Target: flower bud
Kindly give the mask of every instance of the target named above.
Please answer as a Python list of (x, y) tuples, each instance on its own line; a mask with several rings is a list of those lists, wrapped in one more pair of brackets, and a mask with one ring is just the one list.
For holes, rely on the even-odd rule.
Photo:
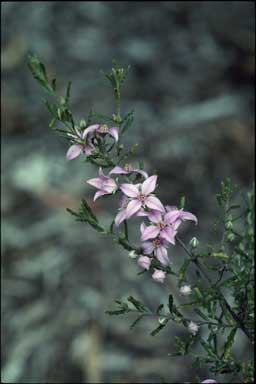
[(214, 380), (210, 379), (207, 379), (203, 381), (202, 384), (216, 384), (218, 383)]
[(234, 241), (235, 237), (236, 236), (232, 233), (229, 233), (227, 236), (227, 240), (231, 242)]
[(80, 119), (80, 126), (81, 128), (85, 128), (86, 126), (86, 122), (83, 118), (81, 121)]
[(151, 263), (151, 259), (149, 257), (145, 256), (140, 256), (137, 261), (137, 264), (141, 267), (147, 270), (149, 270)]
[(190, 244), (193, 248), (196, 248), (198, 246), (199, 242), (197, 238), (195, 237), (193, 237), (190, 241), (189, 245)]
[(187, 296), (191, 294), (192, 290), (190, 286), (188, 285), (184, 285), (180, 287), (179, 291), (182, 296)]
[(159, 324), (162, 325), (166, 324), (167, 322), (167, 321), (166, 317), (162, 316), (163, 317), (159, 317), (158, 320)]
[(136, 257), (138, 256), (134, 250), (133, 250), (129, 252), (129, 257), (132, 259), (138, 258)]
[(199, 329), (199, 326), (195, 323), (191, 321), (190, 322), (188, 325), (188, 330), (194, 335), (196, 335)]
[(161, 270), (155, 269), (154, 273), (153, 273), (152, 277), (155, 281), (163, 283), (166, 276), (166, 272), (165, 272)]
[(230, 229), (232, 229), (233, 225), (234, 224), (230, 221), (227, 221), (225, 225), (225, 228), (229, 230)]

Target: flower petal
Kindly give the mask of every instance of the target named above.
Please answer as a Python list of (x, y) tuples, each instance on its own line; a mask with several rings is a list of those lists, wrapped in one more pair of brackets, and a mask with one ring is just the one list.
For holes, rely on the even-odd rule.
[(152, 273), (152, 277), (155, 281), (163, 283), (165, 278), (166, 278), (166, 272), (161, 270), (155, 269), (153, 275)]
[(165, 266), (169, 264), (169, 262), (168, 253), (166, 248), (162, 246), (159, 247), (155, 249), (157, 250), (155, 251), (157, 259)]
[(101, 189), (102, 187), (102, 183), (103, 183), (102, 179), (98, 177), (99, 178), (95, 178), (87, 180), (86, 182), (92, 186), (98, 189)]
[(109, 175), (114, 174), (126, 174), (129, 172), (125, 171), (125, 170), (124, 168), (117, 166), (113, 168), (109, 173)]
[(149, 257), (145, 256), (140, 256), (137, 261), (137, 264), (141, 267), (147, 270), (149, 270), (151, 263), (151, 259)]
[(164, 206), (163, 205), (159, 199), (154, 196), (149, 196), (145, 199), (145, 203), (148, 208), (160, 211), (161, 212), (165, 212)]
[(68, 150), (66, 154), (66, 158), (67, 160), (71, 160), (75, 158), (80, 155), (83, 149), (83, 146), (81, 145), (75, 144), (71, 146)]
[(144, 222), (142, 222), (140, 226), (140, 230), (141, 234), (142, 235), (146, 228), (147, 228)]
[(164, 239), (168, 242), (174, 245), (175, 245), (175, 235), (178, 233), (173, 228), (169, 227), (165, 227), (160, 233), (160, 238)]
[(161, 212), (155, 210), (151, 210), (148, 214), (148, 217), (151, 222), (156, 223), (160, 223), (158, 222), (162, 221), (162, 216)]
[(88, 156), (90, 156), (91, 155), (92, 147), (88, 145), (85, 145), (83, 148), (83, 152)]
[(142, 244), (143, 253), (146, 254), (151, 254), (153, 252), (154, 248), (153, 244), (151, 243), (153, 242), (146, 242)]
[(118, 226), (126, 219), (126, 210), (121, 210), (116, 216), (115, 221), (115, 225)]
[(148, 195), (155, 190), (156, 186), (157, 177), (158, 176), (154, 175), (152, 176), (151, 176), (144, 181), (142, 185), (141, 190), (144, 195)]
[(94, 197), (93, 201), (97, 201), (95, 200), (102, 196), (108, 193), (104, 192), (105, 191), (97, 191), (94, 196)]
[(126, 184), (122, 184), (121, 183), (120, 188), (125, 195), (129, 197), (136, 198), (138, 196), (139, 192), (137, 187), (132, 184), (128, 184), (124, 183)]
[(133, 200), (129, 202), (126, 209), (126, 217), (127, 219), (134, 215), (140, 210), (141, 206), (141, 202), (137, 200)]
[(191, 220), (195, 222), (196, 225), (198, 222), (197, 218), (196, 217), (196, 216), (191, 213), (187, 211), (182, 211), (180, 217), (183, 220)]
[(131, 171), (133, 172), (141, 174), (146, 180), (148, 177), (149, 177), (147, 173), (144, 171), (136, 168)]
[(167, 213), (164, 218), (165, 223), (168, 224), (174, 223), (179, 217), (180, 219), (180, 216), (181, 210), (180, 210), (174, 209), (176, 210), (172, 210)]
[(99, 128), (99, 124), (94, 124), (88, 127), (83, 131), (82, 138), (85, 139), (88, 133), (91, 133), (95, 131)]
[(118, 128), (116, 127), (112, 127), (108, 129), (108, 133), (114, 138), (117, 143), (118, 139)]
[(142, 231), (141, 238), (142, 239), (140, 240), (145, 241), (149, 239), (153, 239), (157, 237), (160, 231), (159, 227), (155, 226), (156, 225), (152, 225), (147, 227)]

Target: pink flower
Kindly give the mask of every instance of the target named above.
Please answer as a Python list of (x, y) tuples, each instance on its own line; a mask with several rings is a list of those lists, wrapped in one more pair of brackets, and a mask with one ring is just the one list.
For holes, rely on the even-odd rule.
[(124, 195), (123, 195), (120, 200), (119, 204), (120, 206), (119, 211), (115, 218), (115, 225), (118, 226), (126, 219), (127, 213), (126, 209), (129, 202), (129, 199)]
[(107, 176), (105, 176), (101, 168), (99, 170), (99, 177), (88, 180), (87, 183), (98, 189), (100, 191), (97, 191), (94, 197), (94, 201), (101, 196), (108, 194), (112, 194), (113, 193), (117, 190), (117, 186), (115, 180)]
[(153, 253), (154, 256), (165, 266), (169, 264), (169, 261), (167, 249), (167, 244), (165, 240), (158, 237), (159, 238), (154, 239), (154, 240), (142, 243), (142, 247), (144, 255), (150, 255)]
[(146, 207), (150, 209), (154, 209), (159, 211), (164, 212), (165, 210), (160, 200), (156, 197), (150, 194), (155, 190), (156, 186), (157, 176), (153, 175), (145, 180), (142, 184), (132, 185), (134, 184), (121, 184), (120, 188), (125, 195), (132, 199), (127, 206), (126, 210), (127, 212), (126, 218), (130, 218), (131, 216), (135, 215), (140, 211), (142, 207)]
[(176, 230), (182, 222), (187, 220), (191, 220), (195, 222), (196, 225), (198, 222), (196, 216), (189, 212), (182, 209), (179, 209), (175, 206), (166, 206), (166, 208), (168, 212), (166, 216), (167, 219), (170, 225), (171, 223)]
[(149, 257), (145, 256), (144, 257), (143, 255), (139, 257), (137, 261), (138, 265), (143, 268), (147, 270), (150, 268), (151, 263), (151, 259)]
[(126, 175), (132, 173), (137, 173), (141, 174), (146, 180), (148, 178), (148, 174), (144, 171), (137, 168), (133, 168), (131, 164), (127, 164), (123, 167), (117, 166), (112, 169), (109, 173), (110, 175), (113, 174), (124, 174)]
[(113, 127), (109, 128), (106, 124), (95, 124), (88, 127), (84, 130), (83, 135), (85, 137), (88, 135), (92, 137), (94, 134), (95, 133), (101, 136), (109, 135), (113, 137), (116, 142), (117, 142), (119, 137), (118, 133), (118, 129), (117, 127)]
[(176, 229), (175, 231), (175, 226), (169, 225), (171, 221), (168, 218), (169, 213), (166, 213), (163, 217), (161, 212), (153, 210), (154, 211), (149, 212), (148, 217), (152, 224), (153, 225), (147, 226), (143, 223), (142, 222), (141, 229), (141, 241), (145, 241), (149, 239), (153, 239), (159, 236), (162, 239), (164, 239), (170, 243), (174, 245), (175, 243), (175, 236), (177, 233)]
[(71, 160), (75, 158), (81, 154), (81, 153), (85, 153), (87, 156), (91, 156), (91, 152), (94, 147), (90, 138), (89, 137), (86, 141), (86, 135), (84, 135), (84, 130), (82, 134), (78, 129), (75, 128), (76, 134), (69, 134), (73, 142), (79, 142), (79, 145), (78, 143), (71, 145), (66, 154), (66, 156), (67, 160)]
[(166, 272), (165, 272), (161, 270), (155, 269), (153, 275), (152, 273), (152, 278), (156, 281), (162, 283), (163, 283), (166, 277)]
[(216, 384), (218, 383), (214, 380), (210, 379), (207, 379), (203, 381), (202, 384)]

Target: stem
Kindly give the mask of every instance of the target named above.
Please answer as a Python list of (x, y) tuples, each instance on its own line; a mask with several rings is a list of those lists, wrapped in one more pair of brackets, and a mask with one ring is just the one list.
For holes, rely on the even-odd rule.
[[(240, 319), (237, 315), (233, 310), (218, 287), (215, 288), (221, 299), (226, 308), (239, 326), (249, 339), (252, 343), (253, 341), (253, 337)], [(197, 268), (212, 287), (213, 284), (211, 280), (211, 279), (208, 275), (203, 268), (201, 264), (188, 249), (181, 239), (177, 236), (176, 237), (176, 238), (179, 244), (190, 257), (192, 262), (196, 265)]]

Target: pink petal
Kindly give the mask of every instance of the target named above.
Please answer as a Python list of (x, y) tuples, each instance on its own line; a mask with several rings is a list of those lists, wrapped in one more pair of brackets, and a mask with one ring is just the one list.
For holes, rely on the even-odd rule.
[(151, 263), (151, 259), (149, 257), (145, 256), (140, 256), (137, 261), (137, 264), (141, 267), (147, 270), (149, 270)]
[(90, 133), (95, 131), (99, 128), (99, 124), (95, 124), (93, 125), (92, 125), (88, 127), (83, 131), (82, 138), (85, 139), (88, 133)]
[(144, 195), (148, 195), (155, 190), (156, 186), (157, 177), (158, 176), (154, 175), (145, 180), (142, 185), (141, 190)]
[(92, 178), (94, 179), (90, 179), (86, 181), (89, 184), (94, 187), (98, 189), (101, 189), (102, 187), (102, 179), (100, 178)]
[(136, 198), (138, 196), (139, 192), (137, 187), (132, 184), (122, 184), (121, 183), (120, 188), (122, 191), (126, 196)]
[(122, 168), (122, 167), (117, 166), (113, 168), (109, 173), (109, 175), (114, 174), (125, 174), (129, 173)]
[(173, 224), (172, 222), (172, 228), (173, 226), (174, 230), (177, 230), (180, 225), (182, 222), (182, 220), (181, 219), (177, 219)]
[(135, 172), (141, 174), (146, 180), (148, 178), (148, 174), (144, 171), (136, 168), (135, 170), (134, 168), (132, 172)]
[(139, 210), (136, 215), (139, 216), (143, 217), (147, 217), (148, 216), (148, 212), (146, 212), (143, 208)]
[(126, 209), (126, 217), (127, 219), (134, 215), (135, 214), (140, 210), (141, 206), (141, 202), (137, 200), (133, 200), (131, 201), (130, 201)]
[(186, 211), (182, 211), (180, 216), (182, 220), (191, 220), (195, 222), (197, 225), (198, 221), (197, 219), (196, 216), (191, 213)]
[(126, 219), (126, 212), (125, 210), (121, 210), (116, 216), (115, 221), (115, 225), (118, 226)]
[(147, 227), (142, 231), (141, 240), (144, 241), (145, 241), (149, 239), (153, 239), (157, 237), (160, 231), (159, 227), (152, 225)]
[(160, 237), (163, 239), (164, 239), (174, 245), (175, 245), (175, 236), (177, 233), (173, 228), (169, 227), (165, 227), (160, 233)]
[(118, 139), (118, 128), (116, 127), (112, 127), (108, 129), (108, 133), (114, 138), (117, 143)]
[(145, 203), (148, 208), (156, 210), (163, 212), (165, 212), (165, 211), (164, 207), (159, 199), (154, 196), (149, 196), (145, 199)]
[(102, 196), (108, 193), (104, 192), (105, 191), (97, 191), (94, 196), (94, 197), (93, 201), (97, 201), (95, 200)]
[(155, 281), (163, 283), (165, 278), (166, 278), (166, 272), (163, 272), (165, 271), (155, 269), (154, 274), (153, 272), (152, 277)]
[(162, 215), (159, 211), (153, 210), (151, 210), (148, 214), (148, 216), (149, 220), (153, 222), (154, 223), (160, 223), (158, 222), (162, 221)]
[(91, 146), (87, 145), (86, 144), (83, 148), (83, 152), (88, 156), (92, 155), (91, 154), (92, 149)]
[(66, 156), (67, 160), (71, 160), (75, 158), (81, 154), (83, 147), (82, 145), (75, 144), (71, 146), (68, 150), (66, 154)]
[(153, 244), (151, 243), (153, 242), (146, 242), (142, 244), (143, 253), (147, 254), (151, 254), (153, 252), (154, 248)]
[(103, 181), (102, 186), (102, 190), (106, 191), (108, 193), (112, 193), (116, 191), (117, 187), (116, 183), (114, 182), (116, 181), (110, 178), (107, 179), (109, 180)]
[(171, 210), (173, 211), (169, 211), (165, 216), (164, 220), (166, 224), (174, 223), (179, 217), (180, 219), (181, 210)]
[(166, 248), (162, 246), (161, 246), (157, 248), (155, 252), (156, 254), (157, 259), (165, 266), (169, 264), (169, 262), (168, 253)]
[(141, 234), (142, 236), (142, 234), (145, 230), (147, 228), (144, 222), (142, 222), (140, 226), (140, 230)]

